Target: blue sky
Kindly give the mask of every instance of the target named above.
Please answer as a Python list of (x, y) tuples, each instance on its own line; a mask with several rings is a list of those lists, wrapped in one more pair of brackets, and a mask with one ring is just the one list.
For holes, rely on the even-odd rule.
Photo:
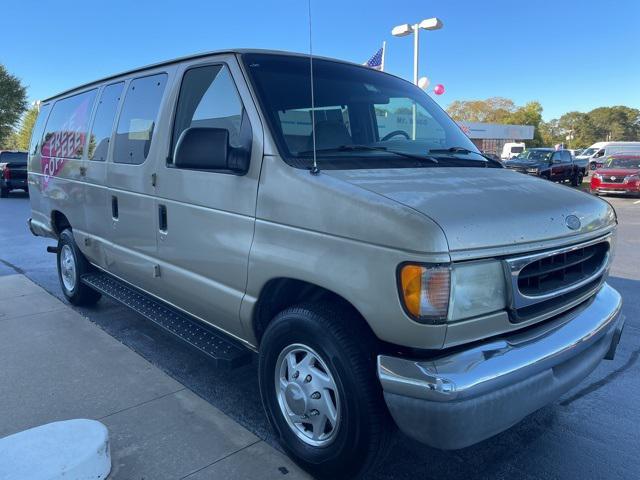
[[(445, 29), (421, 34), (420, 74), (446, 86), (446, 93), (436, 99), (445, 106), (453, 100), (505, 96), (520, 104), (533, 99), (542, 103), (546, 120), (571, 110), (587, 111), (595, 107), (623, 104), (640, 109), (640, 65), (639, 58), (640, 0), (536, 0), (524, 1), (489, 0), (415, 0), (313, 0), (314, 53), (364, 63), (387, 40), (386, 71), (412, 79), (412, 38), (394, 38), (389, 34), (392, 26), (434, 16), (442, 18)], [(307, 0), (164, 1), (136, 0), (74, 1), (5, 0), (2, 10), (0, 62), (29, 86), (29, 99), (44, 98), (75, 85), (127, 69), (191, 53), (231, 47), (249, 47), (304, 51), (308, 49)]]

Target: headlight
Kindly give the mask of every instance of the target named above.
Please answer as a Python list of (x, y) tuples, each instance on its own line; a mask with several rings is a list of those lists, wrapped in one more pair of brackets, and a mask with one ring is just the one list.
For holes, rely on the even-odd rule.
[(640, 181), (640, 176), (638, 175), (629, 175), (624, 178), (624, 182), (627, 183), (633, 182)]
[(596, 173), (595, 172), (592, 176), (592, 178), (596, 179), (600, 179), (602, 178), (600, 174)]
[(456, 321), (504, 309), (506, 304), (506, 291), (504, 273), (501, 263), (497, 261), (482, 261), (448, 265), (428, 265), (406, 264), (402, 265), (399, 272), (399, 286), (401, 300), (406, 311), (413, 319), (422, 323), (440, 324), (449, 321)]
[(506, 295), (505, 276), (501, 261), (482, 261), (453, 265), (451, 284), (451, 304), (449, 310), (448, 320), (455, 321), (497, 311), (506, 308)]
[(526, 169), (527, 173), (535, 173), (537, 174), (539, 170), (538, 168), (528, 168)]

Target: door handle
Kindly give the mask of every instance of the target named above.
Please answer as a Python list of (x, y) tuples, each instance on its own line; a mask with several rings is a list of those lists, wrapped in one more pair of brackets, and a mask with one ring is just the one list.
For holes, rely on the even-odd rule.
[(111, 202), (112, 212), (112, 218), (115, 220), (119, 219), (118, 200), (116, 196), (112, 196)]
[(167, 210), (165, 205), (159, 205), (158, 209), (159, 221), (159, 230), (162, 232), (166, 233), (167, 231), (168, 226), (167, 221)]

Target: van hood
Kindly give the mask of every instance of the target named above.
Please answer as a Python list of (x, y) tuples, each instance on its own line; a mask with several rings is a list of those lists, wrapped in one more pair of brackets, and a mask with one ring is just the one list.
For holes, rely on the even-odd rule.
[[(456, 251), (496, 247), (562, 238), (595, 231), (615, 223), (615, 213), (609, 204), (595, 197), (572, 188), (505, 169), (491, 168), (436, 168), (372, 170), (326, 170), (322, 172), (400, 203), (429, 217), (443, 229), (451, 251)], [(576, 230), (569, 229), (566, 218), (569, 214), (580, 218), (580, 225)]]

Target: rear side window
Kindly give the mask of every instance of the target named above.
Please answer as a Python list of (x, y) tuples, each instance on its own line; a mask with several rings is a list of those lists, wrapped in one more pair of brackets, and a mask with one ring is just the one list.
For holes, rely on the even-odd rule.
[(121, 113), (119, 118), (114, 146), (113, 162), (136, 165), (143, 164), (148, 154), (157, 120), (159, 108), (167, 80), (167, 74), (157, 74), (132, 80), (128, 87)]
[(53, 107), (46, 125), (42, 149), (42, 155), (46, 157), (74, 159), (82, 159), (88, 128), (89, 119), (96, 93), (96, 89), (56, 101)]
[(99, 101), (90, 136), (88, 150), (88, 159), (98, 161), (105, 161), (107, 157), (109, 145), (114, 123), (116, 113), (123, 89), (124, 82), (109, 85), (104, 88)]
[(212, 65), (189, 69), (185, 74), (181, 86), (172, 139), (172, 147), (175, 147), (182, 132), (191, 127), (202, 127), (226, 129), (229, 133), (229, 144), (233, 147), (242, 147), (246, 141), (246, 136), (251, 134), (249, 121), (244, 112), (242, 103), (228, 68), (221, 65)]
[(26, 164), (27, 162), (27, 154), (24, 152), (10, 152), (6, 151), (4, 152), (0, 152), (0, 163), (5, 163)]
[(33, 128), (30, 142), (30, 146), (29, 150), (31, 155), (35, 155), (39, 153), (41, 147), (42, 139), (46, 122), (52, 105), (48, 103), (40, 106), (40, 110)]

